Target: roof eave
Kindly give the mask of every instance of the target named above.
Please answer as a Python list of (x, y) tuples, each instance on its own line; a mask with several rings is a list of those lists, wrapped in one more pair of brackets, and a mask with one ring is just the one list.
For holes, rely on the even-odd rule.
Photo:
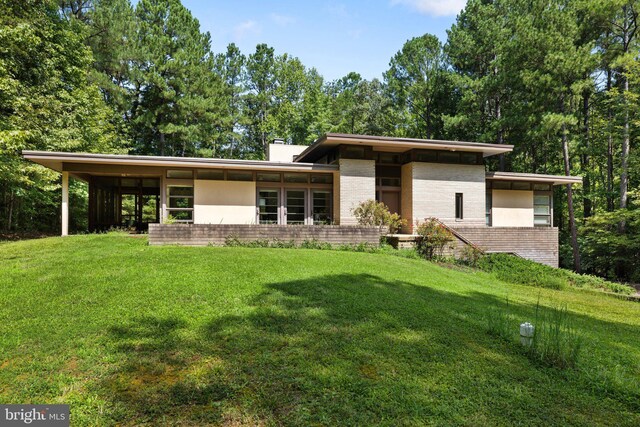
[(505, 172), (486, 172), (486, 179), (490, 181), (522, 181), (531, 182), (550, 183), (553, 185), (563, 185), (582, 184), (583, 180), (582, 177), (576, 176), (566, 176), (554, 175), (536, 174)]
[(297, 157), (297, 160), (302, 161), (320, 146), (329, 142), (335, 145), (354, 143), (370, 145), (376, 147), (392, 146), (395, 148), (400, 147), (404, 147), (407, 151), (413, 149), (428, 149), (458, 151), (481, 152), (484, 157), (512, 152), (514, 146), (505, 144), (491, 144), (470, 142), (439, 140), (407, 138), (386, 137), (361, 135), (329, 133), (322, 136), (315, 141)]
[(261, 170), (284, 170), (333, 171), (337, 170), (337, 166), (297, 162), (274, 162), (255, 160), (218, 159), (165, 157), (159, 156), (138, 156), (101, 154), (54, 152), (23, 150), (22, 156), (27, 159), (59, 172), (63, 170), (63, 163), (113, 164), (118, 165), (145, 166), (188, 168), (230, 168)]

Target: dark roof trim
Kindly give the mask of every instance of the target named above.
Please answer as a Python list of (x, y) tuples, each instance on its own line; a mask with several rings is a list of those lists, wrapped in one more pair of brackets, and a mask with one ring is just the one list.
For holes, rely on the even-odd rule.
[(512, 172), (486, 172), (486, 179), (490, 181), (519, 181), (536, 182), (551, 183), (552, 185), (573, 184), (582, 184), (582, 177), (574, 176), (551, 175), (541, 174), (522, 173)]
[(311, 154), (321, 146), (331, 142), (335, 145), (352, 142), (357, 143), (369, 143), (375, 146), (382, 147), (386, 146), (396, 148), (403, 147), (408, 150), (414, 148), (422, 148), (450, 150), (466, 150), (477, 152), (482, 152), (485, 157), (497, 154), (511, 152), (513, 149), (513, 145), (501, 144), (493, 144), (470, 142), (426, 139), (406, 138), (361, 135), (334, 133), (327, 133), (319, 138), (315, 141), (297, 157), (297, 161), (305, 160), (309, 157), (313, 157)]
[(207, 158), (180, 157), (158, 156), (130, 155), (80, 153), (56, 152), (23, 150), (22, 156), (27, 159), (59, 171), (62, 169), (56, 166), (65, 163), (84, 163), (107, 164), (170, 167), (194, 167), (209, 168), (214, 167), (229, 168), (281, 170), (328, 171), (338, 171), (338, 165), (329, 165), (295, 162), (273, 162), (258, 160), (219, 159)]

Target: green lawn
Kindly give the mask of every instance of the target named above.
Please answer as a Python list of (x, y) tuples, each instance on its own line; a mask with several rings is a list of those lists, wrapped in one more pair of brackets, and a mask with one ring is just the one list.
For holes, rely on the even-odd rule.
[[(597, 292), (543, 289), (503, 283), (487, 273), (455, 271), (422, 261), (381, 254), (291, 249), (148, 247), (146, 239), (115, 235), (54, 238), (0, 244), (0, 403), (70, 403), (73, 425), (178, 425), (222, 424), (227, 425), (513, 425), (640, 425), (640, 303), (625, 301)], [(537, 298), (545, 307), (567, 303), (574, 324), (586, 344), (577, 369), (559, 370), (532, 361), (514, 340), (510, 343), (487, 333), (486, 315), (495, 307), (503, 307), (507, 296), (514, 316), (513, 331), (521, 321), (532, 320)]]

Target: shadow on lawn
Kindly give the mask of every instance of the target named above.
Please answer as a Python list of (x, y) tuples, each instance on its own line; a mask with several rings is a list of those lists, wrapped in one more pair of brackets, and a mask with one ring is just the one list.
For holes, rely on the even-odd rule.
[[(523, 422), (541, 422), (565, 406), (562, 386), (546, 386), (544, 397), (528, 379), (521, 365), (527, 361), (522, 355), (485, 334), (482, 307), (505, 304), (491, 295), (476, 293), (468, 296), (440, 291), (399, 281), (389, 282), (370, 274), (324, 276), (306, 280), (269, 284), (265, 292), (252, 299), (247, 315), (214, 317), (204, 325), (190, 325), (186, 319), (151, 317), (134, 318), (109, 330), (109, 338), (120, 360), (114, 371), (99, 387), (108, 390), (115, 421), (127, 423), (158, 422), (168, 423), (311, 424), (408, 424), (430, 421), (454, 423), (507, 423), (517, 417)], [(487, 388), (499, 393), (499, 398), (488, 402)]]

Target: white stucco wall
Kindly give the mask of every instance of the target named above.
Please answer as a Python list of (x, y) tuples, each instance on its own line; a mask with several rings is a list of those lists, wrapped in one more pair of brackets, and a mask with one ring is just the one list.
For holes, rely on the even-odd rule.
[[(413, 162), (411, 168), (412, 181), (411, 186), (411, 202), (407, 200), (408, 195), (403, 194), (403, 216), (405, 207), (409, 202), (411, 206), (411, 223), (429, 217), (435, 217), (447, 224), (454, 226), (485, 226), (485, 196), (486, 192), (485, 181), (485, 170), (483, 165), (467, 165)], [(455, 220), (455, 193), (463, 193), (463, 220)], [(409, 174), (408, 167), (403, 165), (403, 185)]]
[(492, 190), (492, 226), (497, 227), (534, 227), (533, 191), (509, 190)]
[(204, 180), (194, 180), (194, 223), (199, 224), (254, 224), (256, 220), (256, 182), (251, 182)]
[(269, 144), (267, 151), (267, 160), (275, 162), (293, 162), (293, 157), (303, 152), (309, 146), (303, 145), (277, 144)]

